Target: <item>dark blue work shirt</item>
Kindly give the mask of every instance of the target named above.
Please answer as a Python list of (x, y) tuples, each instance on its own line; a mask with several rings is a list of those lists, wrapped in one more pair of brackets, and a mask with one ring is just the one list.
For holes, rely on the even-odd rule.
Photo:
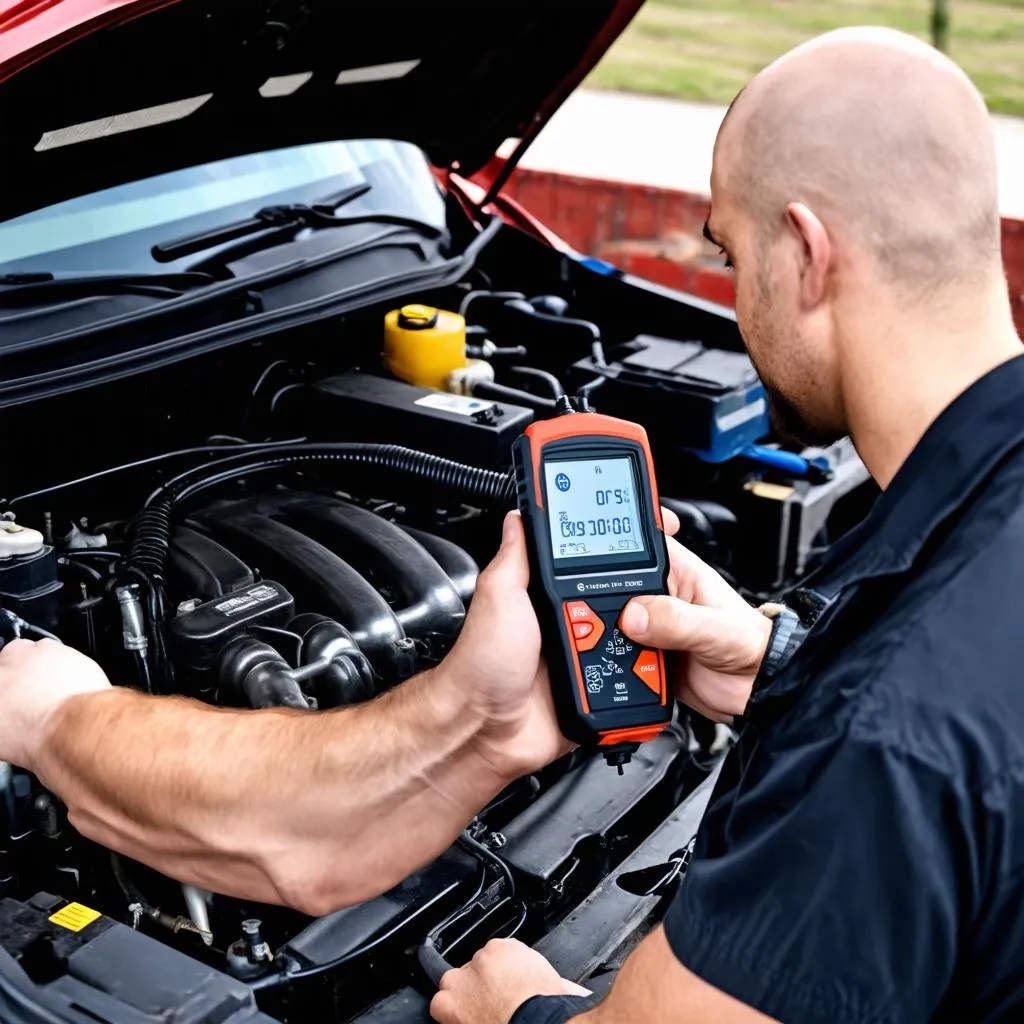
[[(1024, 583), (1024, 359), (1023, 355), (991, 371), (952, 403), (926, 433), (863, 523), (835, 546), (823, 568), (806, 584), (834, 599), (785, 670), (752, 698), (740, 740), (728, 758), (699, 834), (690, 867), (664, 921), (667, 940), (681, 962), (712, 985), (784, 1022), (892, 1022), (1024, 1020), (1024, 605), (1018, 604)], [(516, 1024), (545, 1020), (543, 1000), (534, 1000)]]

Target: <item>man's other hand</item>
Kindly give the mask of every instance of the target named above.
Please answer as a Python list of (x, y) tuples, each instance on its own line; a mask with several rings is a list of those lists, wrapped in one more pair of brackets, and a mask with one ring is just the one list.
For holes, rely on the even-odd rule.
[(433, 999), (430, 1009), (432, 1018), (441, 1024), (507, 1024), (520, 1006), (529, 998), (539, 995), (590, 995), (588, 990), (562, 978), (539, 953), (515, 939), (495, 939), (479, 950), (467, 966), (449, 971), (441, 978), (440, 989)]
[(69, 699), (77, 695), (109, 689), (111, 685), (100, 667), (84, 655), (53, 640), (32, 641), (18, 638), (6, 644), (0, 652), (0, 759), (31, 769), (44, 740), (53, 714)]
[(678, 653), (674, 670), (676, 696), (684, 703), (711, 720), (725, 723), (743, 714), (770, 635), (771, 621), (751, 606), (711, 567), (671, 538), (667, 539), (671, 565), (670, 596), (637, 597), (625, 608), (621, 621), (622, 631), (638, 642)]

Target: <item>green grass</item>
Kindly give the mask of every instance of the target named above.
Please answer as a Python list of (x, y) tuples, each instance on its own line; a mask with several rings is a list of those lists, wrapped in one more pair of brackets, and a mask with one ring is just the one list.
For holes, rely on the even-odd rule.
[[(874, 24), (904, 29), (928, 40), (931, 0), (674, 0), (648, 0), (637, 17), (585, 83), (589, 86), (726, 104), (755, 73), (787, 49), (820, 32), (845, 25)], [(1024, 116), (1024, 0), (949, 0), (950, 21), (948, 54), (969, 73), (994, 111)]]

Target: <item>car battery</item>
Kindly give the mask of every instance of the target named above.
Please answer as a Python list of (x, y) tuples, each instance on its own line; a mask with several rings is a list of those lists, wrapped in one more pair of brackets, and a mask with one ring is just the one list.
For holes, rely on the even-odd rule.
[(327, 378), (284, 394), (277, 409), (297, 430), (309, 436), (329, 440), (340, 437), (353, 441), (397, 444), (483, 468), (511, 467), (511, 444), (534, 418), (534, 411), (521, 406), (417, 387), (389, 378), (353, 372)]
[(769, 433), (770, 427), (767, 401), (763, 387), (749, 358), (743, 353), (708, 348), (699, 342), (642, 335), (607, 352), (607, 365), (601, 367), (589, 356), (573, 364), (573, 383), (576, 387), (596, 377), (604, 377), (604, 384), (592, 393), (594, 406), (602, 413), (642, 423), (652, 438), (671, 438), (672, 448), (689, 450), (708, 462), (719, 463), (731, 458)]
[(50, 1009), (45, 1019), (85, 1019), (100, 1021), (164, 1021), (179, 1024), (275, 1024), (274, 1019), (259, 1012), (251, 987), (84, 905), (41, 892), (26, 902), (0, 898), (0, 948), (18, 963), (38, 994), (38, 1001)]

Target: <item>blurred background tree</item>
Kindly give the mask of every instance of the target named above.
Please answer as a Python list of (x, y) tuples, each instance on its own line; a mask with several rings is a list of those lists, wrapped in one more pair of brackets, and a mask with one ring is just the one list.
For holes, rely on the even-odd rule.
[(932, 42), (935, 47), (943, 52), (947, 52), (948, 46), (949, 13), (947, 0), (933, 0), (932, 19)]

